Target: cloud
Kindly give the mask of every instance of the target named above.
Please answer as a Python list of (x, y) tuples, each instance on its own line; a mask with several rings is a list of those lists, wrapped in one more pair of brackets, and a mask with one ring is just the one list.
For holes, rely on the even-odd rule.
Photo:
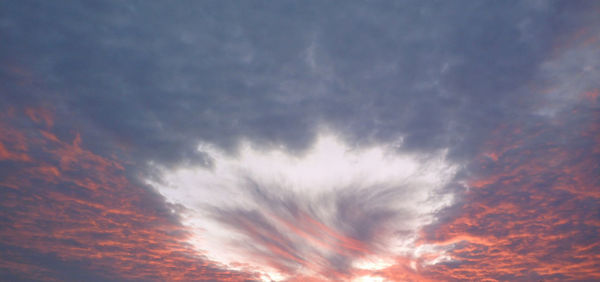
[[(11, 280), (81, 280), (94, 281), (117, 280), (194, 280), (211, 279), (228, 280), (253, 279), (252, 275), (223, 269), (217, 264), (207, 260), (195, 251), (186, 243), (187, 231), (177, 223), (176, 217), (167, 211), (157, 196), (129, 181), (119, 160), (98, 156), (84, 147), (84, 141), (77, 132), (72, 141), (55, 135), (52, 125), (55, 121), (46, 109), (36, 110), (11, 108), (0, 119), (0, 128), (3, 133), (0, 143), (6, 154), (0, 155), (2, 170), (0, 189), (2, 196), (0, 202), (0, 219), (3, 223), (0, 229), (0, 254), (0, 278)], [(27, 130), (15, 126), (24, 123), (29, 125)]]
[[(503, 119), (522, 95), (517, 89), (528, 82), (539, 64), (552, 49), (554, 23), (563, 27), (563, 14), (574, 10), (550, 5), (543, 9), (533, 2), (429, 3), (407, 1), (403, 3), (346, 3), (342, 5), (318, 2), (300, 6), (289, 3), (252, 4), (202, 3), (179, 3), (171, 6), (159, 3), (82, 3), (65, 6), (59, 3), (29, 2), (7, 5), (1, 26), (7, 43), (2, 46), (2, 61), (28, 72), (4, 71), (9, 75), (35, 81), (35, 86), (25, 87), (10, 84), (3, 86), (10, 104), (44, 100), (57, 106), (58, 114), (76, 115), (84, 133), (109, 140), (90, 145), (109, 152), (114, 147), (128, 147), (132, 157), (144, 163), (149, 159), (162, 163), (203, 162), (202, 157), (194, 156), (195, 144), (204, 140), (232, 150), (243, 137), (265, 144), (280, 144), (300, 150), (310, 145), (323, 124), (333, 127), (355, 143), (390, 142), (404, 136), (406, 148), (422, 151), (451, 148), (451, 156), (466, 158), (474, 155), (477, 142)], [(40, 85), (52, 91), (39, 91)]]
[[(597, 217), (598, 101), (598, 3), (589, 1), (330, 2), (312, 1), (303, 3), (250, 1), (242, 3), (181, 1), (176, 3), (110, 1), (73, 3), (23, 0), (3, 4), (0, 14), (0, 110), (0, 233), (0, 279), (113, 280), (146, 280), (259, 279), (258, 273), (289, 280), (374, 278), (420, 281), (480, 279), (513, 280), (596, 280)], [(326, 138), (328, 133), (333, 146), (320, 153), (314, 152)], [(219, 247), (232, 257), (214, 255)], [(212, 261), (228, 261), (228, 267)]]
[[(534, 109), (527, 118), (515, 118), (513, 122), (498, 127), (484, 144), (484, 148), (470, 166), (471, 178), (466, 180), (469, 188), (461, 198), (462, 202), (439, 213), (439, 221), (423, 230), (424, 242), (450, 247), (447, 253), (451, 260), (427, 268), (425, 275), (434, 279), (490, 279), (523, 281), (540, 280), (591, 281), (599, 279), (597, 259), (594, 254), (598, 249), (598, 229), (597, 208), (600, 203), (598, 173), (600, 168), (597, 163), (599, 159), (596, 139), (599, 133), (598, 100), (587, 95), (597, 83), (588, 79), (588, 75), (598, 74), (597, 67), (588, 68), (594, 62), (582, 62), (575, 54), (591, 56), (589, 48), (596, 48), (585, 44), (578, 44), (540, 66), (541, 77), (547, 77), (549, 65), (561, 67), (552, 73), (556, 80), (548, 82), (551, 86), (536, 96), (542, 108), (552, 108), (552, 114), (541, 114)], [(581, 84), (570, 83), (579, 80)]]
[(427, 156), (401, 152), (392, 144), (381, 144), (366, 148), (353, 148), (333, 136), (323, 135), (303, 154), (298, 155), (284, 149), (264, 149), (247, 142), (233, 155), (208, 144), (199, 146), (211, 159), (212, 166), (185, 167), (176, 169), (160, 168), (162, 179), (148, 182), (171, 203), (185, 208), (183, 224), (196, 231), (193, 241), (198, 249), (211, 259), (226, 264), (243, 261), (266, 274), (291, 278), (301, 275), (314, 275), (325, 278), (333, 274), (346, 279), (360, 261), (389, 260), (398, 255), (415, 255), (408, 252), (419, 228), (431, 222), (432, 213), (452, 203), (452, 195), (438, 191), (452, 179), (457, 167), (447, 161), (443, 150)]

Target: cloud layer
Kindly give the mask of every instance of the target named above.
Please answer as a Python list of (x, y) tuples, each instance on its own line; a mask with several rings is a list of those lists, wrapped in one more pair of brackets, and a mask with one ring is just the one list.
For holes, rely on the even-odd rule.
[[(2, 198), (0, 202), (2, 226), (0, 231), (2, 254), (0, 258), (1, 279), (10, 280), (70, 280), (104, 281), (109, 280), (230, 280), (251, 279), (252, 275), (238, 273), (223, 269), (217, 264), (209, 261), (196, 252), (185, 241), (189, 234), (163, 206), (155, 195), (131, 182), (124, 176), (125, 165), (116, 160), (100, 156), (84, 148), (79, 133), (66, 140), (55, 135), (52, 125), (54, 121), (47, 111), (31, 108), (25, 110), (12, 108), (3, 114), (0, 124), (2, 146), (0, 152), (2, 163)], [(22, 131), (15, 125), (27, 125), (31, 130)]]
[(600, 5), (592, 1), (307, 1), (196, 2), (114, 1), (58, 2), (28, 0), (0, 3), (0, 280), (119, 281), (285, 280), (498, 281), (594, 281), (599, 279), (600, 131)]

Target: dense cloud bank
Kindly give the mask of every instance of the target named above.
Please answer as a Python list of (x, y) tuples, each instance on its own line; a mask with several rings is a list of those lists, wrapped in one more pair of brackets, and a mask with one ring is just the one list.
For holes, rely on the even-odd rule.
[[(528, 87), (543, 62), (555, 54), (570, 34), (587, 28), (591, 34), (597, 20), (591, 2), (493, 2), (410, 2), (298, 3), (287, 1), (276, 3), (253, 1), (242, 3), (205, 2), (201, 3), (97, 2), (70, 3), (20, 1), (4, 4), (1, 28), (5, 42), (2, 46), (4, 104), (26, 104), (40, 100), (52, 104), (60, 114), (71, 117), (93, 134), (110, 139), (112, 144), (97, 142), (94, 146), (126, 146), (138, 159), (171, 162), (195, 159), (192, 152), (201, 139), (229, 148), (245, 137), (269, 144), (283, 144), (299, 150), (311, 143), (321, 125), (331, 126), (360, 144), (404, 137), (406, 148), (421, 150), (449, 147), (457, 157), (471, 156), (489, 131), (504, 120), (528, 114), (536, 99)], [(33, 82), (28, 89), (19, 80)]]

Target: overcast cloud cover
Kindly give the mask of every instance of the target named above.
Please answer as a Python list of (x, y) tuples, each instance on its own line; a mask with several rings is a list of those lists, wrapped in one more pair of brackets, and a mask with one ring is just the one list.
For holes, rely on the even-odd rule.
[(271, 281), (483, 281), (597, 281), (600, 274), (600, 3), (593, 1), (0, 1), (0, 280), (69, 281)]

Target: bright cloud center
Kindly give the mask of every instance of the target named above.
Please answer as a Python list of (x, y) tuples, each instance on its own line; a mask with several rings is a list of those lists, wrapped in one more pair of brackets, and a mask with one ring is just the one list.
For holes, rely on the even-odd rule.
[(196, 233), (191, 242), (209, 258), (236, 268), (245, 268), (260, 272), (272, 279), (282, 279), (292, 274), (321, 275), (328, 271), (346, 272), (350, 269), (379, 269), (390, 264), (396, 255), (415, 255), (414, 242), (417, 229), (431, 222), (434, 212), (452, 203), (452, 194), (440, 194), (440, 190), (453, 176), (457, 168), (446, 160), (444, 150), (427, 157), (412, 153), (404, 153), (392, 144), (381, 144), (363, 148), (351, 147), (333, 135), (321, 135), (309, 150), (301, 154), (295, 154), (284, 149), (262, 149), (249, 142), (244, 143), (236, 154), (230, 154), (208, 143), (200, 144), (198, 149), (212, 158), (212, 167), (199, 166), (180, 168), (161, 168), (161, 181), (149, 181), (169, 202), (186, 207), (182, 213), (183, 223)]

